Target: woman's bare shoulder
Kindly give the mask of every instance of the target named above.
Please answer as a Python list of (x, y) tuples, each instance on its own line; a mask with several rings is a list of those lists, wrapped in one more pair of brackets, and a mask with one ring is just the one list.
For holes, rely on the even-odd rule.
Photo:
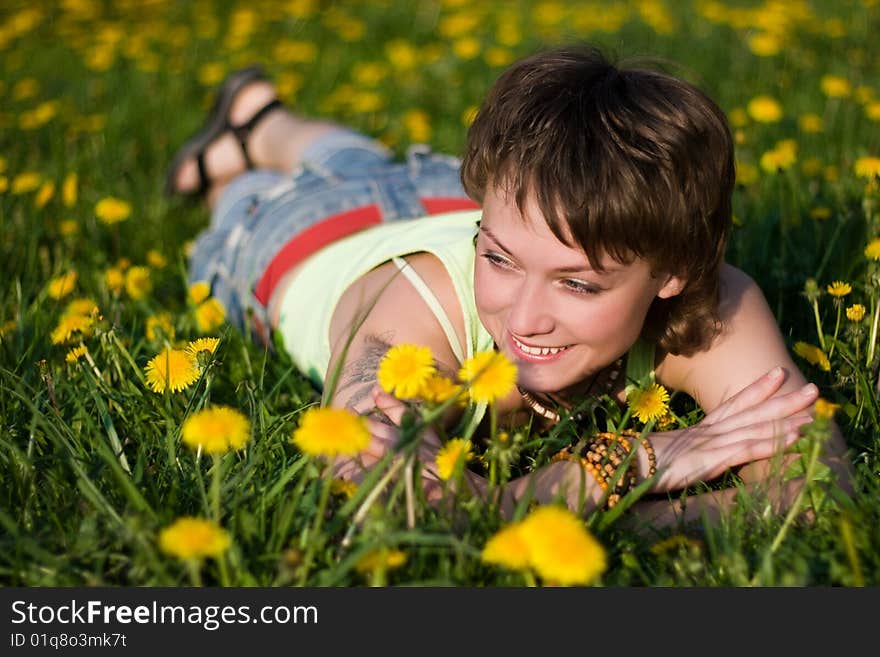
[(657, 374), (664, 385), (685, 392), (695, 398), (705, 410), (709, 411), (777, 365), (783, 366), (790, 375), (781, 392), (793, 389), (806, 381), (790, 356), (776, 320), (761, 289), (751, 277), (738, 268), (726, 264), (722, 267), (718, 315), (720, 324), (718, 333), (706, 348), (689, 355), (665, 355), (658, 365)]

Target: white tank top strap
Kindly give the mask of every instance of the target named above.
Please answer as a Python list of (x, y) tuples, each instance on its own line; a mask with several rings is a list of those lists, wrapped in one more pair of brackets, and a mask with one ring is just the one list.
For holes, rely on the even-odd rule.
[(401, 272), (410, 282), (429, 307), (439, 323), (446, 337), (452, 351), (460, 364), (466, 359), (455, 330), (445, 311), (436, 296), (422, 278), (408, 262), (403, 257), (395, 257), (391, 259)]

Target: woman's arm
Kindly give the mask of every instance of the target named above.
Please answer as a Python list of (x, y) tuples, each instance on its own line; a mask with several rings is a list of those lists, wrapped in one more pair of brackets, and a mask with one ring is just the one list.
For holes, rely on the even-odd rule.
[[(388, 262), (374, 269), (356, 281), (345, 291), (335, 309), (330, 328), (331, 358), (325, 378), (324, 397), (327, 405), (349, 409), (367, 417), (373, 439), (368, 449), (358, 460), (339, 459), (334, 466), (337, 476), (357, 480), (396, 443), (397, 429), (384, 411), (376, 406), (377, 372), (380, 362), (390, 348), (397, 344), (415, 344), (428, 347), (434, 356), (437, 369), (448, 376), (456, 371), (458, 363), (444, 332), (427, 304), (394, 263)], [(432, 254), (420, 253), (406, 257), (407, 261), (430, 287), (444, 308), (462, 344), (465, 336), (463, 317), (456, 298), (452, 282), (441, 263)], [(456, 420), (454, 412), (443, 419), (450, 423)]]
[[(786, 378), (767, 403), (772, 404), (772, 399), (803, 389), (806, 379), (791, 359), (775, 319), (760, 289), (754, 281), (738, 269), (725, 264), (722, 270), (721, 298), (719, 308), (722, 330), (708, 350), (689, 356), (667, 356), (657, 367), (658, 379), (668, 387), (685, 392), (694, 398), (708, 414), (775, 366), (781, 367)], [(844, 490), (852, 490), (852, 465), (846, 454), (846, 446), (838, 427), (832, 424), (832, 435), (826, 446), (823, 461), (837, 473), (839, 483)], [(747, 482), (761, 481), (770, 475), (771, 469), (765, 459), (756, 459), (740, 472)], [(807, 396), (802, 407), (792, 413), (809, 412), (816, 398)], [(787, 417), (777, 414), (775, 419), (783, 423)]]

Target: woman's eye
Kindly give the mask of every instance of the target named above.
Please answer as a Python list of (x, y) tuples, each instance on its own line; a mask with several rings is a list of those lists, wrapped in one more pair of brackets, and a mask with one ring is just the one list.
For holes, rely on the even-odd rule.
[(512, 267), (512, 263), (504, 257), (498, 254), (491, 252), (485, 252), (481, 255), (494, 266), (501, 268), (508, 269)]
[(579, 294), (590, 295), (598, 294), (600, 290), (594, 286), (575, 280), (567, 279), (562, 283), (570, 290)]

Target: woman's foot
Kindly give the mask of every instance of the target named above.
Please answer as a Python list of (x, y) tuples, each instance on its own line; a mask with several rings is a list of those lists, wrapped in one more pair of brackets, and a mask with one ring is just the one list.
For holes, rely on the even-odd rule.
[(249, 168), (261, 164), (260, 149), (255, 146), (255, 134), (260, 132), (267, 117), (282, 107), (278, 100), (274, 86), (267, 80), (260, 69), (252, 67), (232, 74), (222, 86), (205, 126), (179, 150), (168, 172), (166, 183), (166, 194), (205, 195), (211, 186), (225, 183)]

